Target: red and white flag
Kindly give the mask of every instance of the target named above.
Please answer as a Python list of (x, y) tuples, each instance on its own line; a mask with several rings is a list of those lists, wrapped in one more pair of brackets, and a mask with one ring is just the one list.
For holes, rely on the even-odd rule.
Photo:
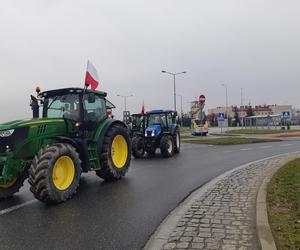
[(141, 112), (140, 114), (143, 115), (145, 114), (145, 110), (144, 101), (143, 102)]
[(90, 85), (91, 87), (91, 89), (95, 90), (97, 88), (99, 84), (99, 80), (96, 68), (93, 65), (90, 61), (88, 61), (87, 66), (85, 81), (85, 85), (88, 86)]

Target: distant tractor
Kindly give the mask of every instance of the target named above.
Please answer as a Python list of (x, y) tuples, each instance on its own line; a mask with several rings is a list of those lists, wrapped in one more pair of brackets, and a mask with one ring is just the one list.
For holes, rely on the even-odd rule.
[(130, 125), (131, 137), (133, 138), (136, 133), (141, 134), (139, 133), (143, 133), (144, 128), (145, 130), (145, 125), (144, 118), (145, 118), (143, 114), (139, 113), (140, 114), (132, 114), (130, 117)]
[[(47, 203), (59, 203), (71, 198), (78, 188), (81, 172), (95, 171), (97, 175), (107, 181), (116, 181), (125, 175), (130, 165), (131, 155), (131, 142), (128, 129), (123, 122), (111, 119), (107, 114), (107, 109), (114, 107), (106, 98), (105, 92), (76, 88), (67, 88), (48, 91), (40, 93), (39, 88), (37, 98), (31, 95), (31, 105), (34, 118), (29, 120), (19, 120), (0, 124), (0, 198), (7, 198), (18, 192), (25, 179), (29, 176), (30, 190), (38, 200)], [(39, 110), (42, 106), (42, 118), (39, 118)]]
[(180, 133), (178, 125), (176, 123), (176, 119), (177, 113), (171, 110), (152, 110), (154, 111), (147, 112), (142, 120), (144, 122), (140, 126), (139, 130), (135, 131), (132, 141), (132, 153), (135, 158), (142, 158), (146, 152), (150, 156), (155, 154), (157, 148), (160, 148), (161, 154), (165, 157), (171, 157), (175, 153), (180, 153)]

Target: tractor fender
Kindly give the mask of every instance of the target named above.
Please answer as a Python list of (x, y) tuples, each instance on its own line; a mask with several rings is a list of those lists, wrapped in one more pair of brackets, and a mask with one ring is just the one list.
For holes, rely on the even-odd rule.
[(90, 164), (89, 159), (87, 142), (85, 140), (78, 138), (72, 138), (60, 136), (53, 137), (58, 141), (58, 142), (70, 144), (72, 146), (78, 151), (80, 158), (80, 159), (82, 162), (82, 171), (84, 172), (88, 172), (90, 169)]
[[(128, 129), (128, 128), (125, 123), (124, 123), (121, 121), (112, 119), (108, 119), (110, 120), (101, 128), (101, 131), (99, 135), (94, 138), (98, 143), (98, 147), (101, 148), (104, 141), (104, 137), (108, 130), (113, 126), (120, 126)], [(96, 134), (97, 136), (97, 133)]]

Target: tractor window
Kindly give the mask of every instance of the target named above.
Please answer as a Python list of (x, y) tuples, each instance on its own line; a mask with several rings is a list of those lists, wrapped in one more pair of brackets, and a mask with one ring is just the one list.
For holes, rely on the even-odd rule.
[(99, 97), (100, 96), (95, 95), (95, 99), (94, 102), (89, 102), (88, 95), (89, 94), (85, 94), (83, 99), (84, 107), (84, 120), (94, 122), (98, 122), (106, 116), (106, 103), (104, 99)]
[(46, 98), (44, 104), (44, 117), (51, 118), (62, 118), (74, 120), (79, 120), (79, 100), (78, 95), (72, 94), (67, 94), (69, 95), (64, 95)]
[(161, 125), (162, 127), (166, 127), (166, 117), (164, 113), (159, 113), (161, 114), (152, 114), (148, 115), (148, 126), (152, 125), (157, 124)]
[(169, 127), (174, 123), (173, 118), (171, 113), (168, 113), (167, 116), (168, 125)]

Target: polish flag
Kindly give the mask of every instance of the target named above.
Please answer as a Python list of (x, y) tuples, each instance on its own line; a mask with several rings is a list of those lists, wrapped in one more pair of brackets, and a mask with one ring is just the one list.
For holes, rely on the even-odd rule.
[(145, 113), (145, 111), (144, 100), (143, 103), (141, 111), (141, 115), (144, 115)]
[(90, 85), (92, 90), (94, 90), (98, 87), (99, 83), (99, 80), (96, 68), (93, 65), (90, 61), (88, 61), (87, 66), (85, 81), (85, 85), (88, 86)]

